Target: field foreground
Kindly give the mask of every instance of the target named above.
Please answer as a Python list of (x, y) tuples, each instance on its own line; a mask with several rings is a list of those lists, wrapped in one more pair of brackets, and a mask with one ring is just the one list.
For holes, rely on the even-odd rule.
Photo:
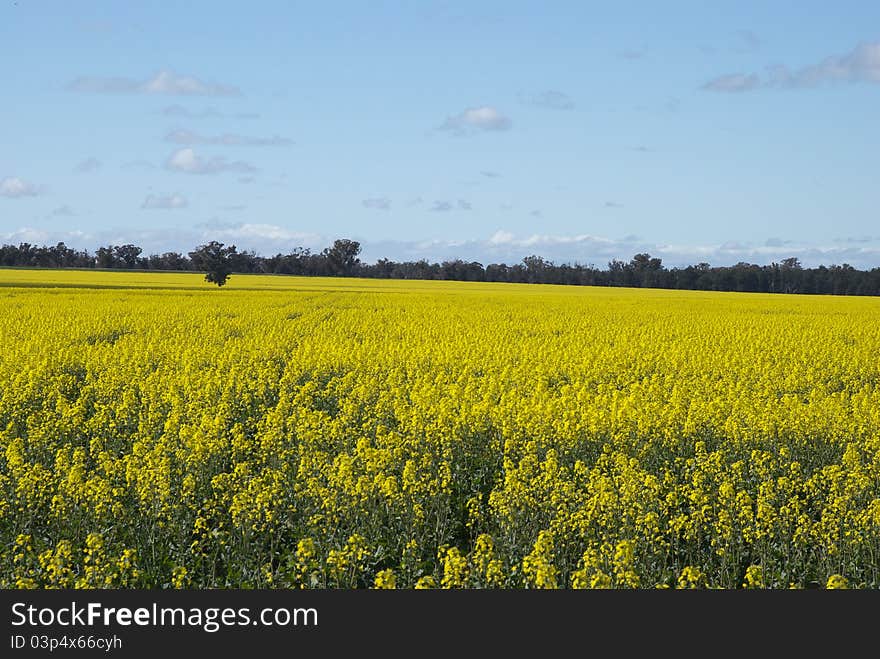
[(880, 299), (234, 275), (225, 289), (210, 288), (198, 274), (0, 270), (0, 587), (307, 587), (766, 587), (880, 587)]

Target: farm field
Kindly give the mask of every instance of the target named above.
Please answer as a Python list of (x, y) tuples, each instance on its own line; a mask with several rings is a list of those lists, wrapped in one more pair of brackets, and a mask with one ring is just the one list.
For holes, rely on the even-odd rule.
[(880, 299), (498, 284), (234, 275), (223, 289), (207, 285), (199, 274), (0, 269), (0, 588), (210, 588), (692, 588), (880, 588)]

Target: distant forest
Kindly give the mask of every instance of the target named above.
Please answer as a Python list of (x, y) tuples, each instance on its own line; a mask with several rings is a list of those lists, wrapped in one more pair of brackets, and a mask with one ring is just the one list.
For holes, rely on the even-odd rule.
[(344, 276), (391, 279), (443, 280), (657, 288), (694, 290), (849, 295), (880, 295), (880, 266), (864, 272), (846, 264), (804, 268), (796, 257), (765, 265), (740, 262), (732, 266), (712, 266), (706, 262), (684, 267), (666, 268), (660, 259), (645, 253), (637, 254), (628, 262), (614, 259), (603, 270), (590, 265), (557, 264), (533, 254), (512, 265), (482, 263), (457, 259), (432, 264), (426, 260), (398, 262), (383, 258), (371, 265), (358, 259), (362, 248), (356, 240), (340, 239), (318, 253), (299, 247), (288, 253), (266, 257), (215, 241), (199, 246), (187, 254), (172, 252), (143, 256), (141, 248), (131, 244), (102, 246), (94, 253), (72, 249), (62, 242), (52, 246), (37, 246), (26, 243), (0, 246), (0, 266), (13, 267), (128, 269), (209, 272), (208, 281), (213, 281), (210, 272), (219, 267), (221, 273), (253, 273), (312, 276)]

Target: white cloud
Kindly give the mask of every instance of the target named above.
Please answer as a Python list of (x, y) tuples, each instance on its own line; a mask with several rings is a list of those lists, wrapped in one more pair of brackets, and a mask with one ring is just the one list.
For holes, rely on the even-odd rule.
[[(848, 264), (860, 269), (872, 269), (880, 260), (880, 236), (870, 242), (847, 242), (831, 245), (803, 243), (790, 240), (774, 240), (759, 244), (730, 241), (724, 244), (661, 244), (630, 236), (611, 238), (589, 234), (557, 234), (537, 233), (521, 235), (501, 229), (485, 239), (412, 241), (362, 241), (364, 262), (373, 262), (378, 259), (440, 261), (457, 258), (488, 263), (519, 263), (525, 256), (536, 254), (556, 263), (579, 263), (604, 268), (611, 259), (629, 261), (636, 253), (648, 253), (663, 260), (664, 267), (673, 268), (707, 262), (714, 266), (733, 265), (741, 261), (763, 265), (796, 256), (806, 267)], [(57, 231), (25, 227), (6, 233), (0, 232), (0, 243), (53, 244), (63, 242), (78, 249), (94, 250), (101, 245), (133, 243), (143, 248), (146, 254), (170, 251), (186, 252), (210, 240), (216, 240), (265, 255), (271, 255), (301, 246), (314, 250), (328, 246), (336, 236), (316, 234), (270, 223), (230, 223), (214, 220), (192, 227), (134, 230), (129, 227), (93, 232), (74, 230)]]
[(0, 180), (0, 196), (11, 198), (20, 198), (25, 197), (38, 196), (41, 191), (40, 187), (34, 184), (17, 177), (7, 177)]
[(851, 52), (843, 56), (833, 56), (814, 66), (808, 67), (794, 73), (787, 79), (783, 78), (783, 83), (795, 86), (811, 86), (827, 82), (861, 82), (880, 83), (880, 42), (860, 44)]
[(235, 223), (229, 224), (217, 222), (210, 222), (199, 227), (202, 240), (218, 240), (228, 243), (234, 243), (243, 249), (252, 249), (264, 254), (271, 254), (298, 246), (315, 247), (326, 244), (328, 240), (317, 234), (294, 230), (277, 225), (266, 223)]
[(49, 232), (35, 228), (26, 226), (14, 231), (3, 234), (0, 234), (0, 242), (5, 243), (19, 243), (23, 242), (35, 244), (54, 244), (58, 242), (66, 242), (65, 239), (54, 240), (55, 237), (62, 235), (68, 236), (71, 232)]
[(184, 208), (188, 206), (188, 200), (180, 194), (175, 193), (168, 196), (148, 195), (141, 206), (142, 209), (158, 209), (167, 210)]
[(362, 200), (362, 206), (366, 208), (386, 211), (391, 208), (391, 200), (386, 197), (380, 197), (378, 198), (370, 198)]
[(490, 245), (502, 245), (511, 243), (516, 239), (515, 234), (507, 231), (498, 230), (490, 237), (488, 241)]
[(218, 95), (223, 96), (240, 94), (239, 90), (233, 87), (218, 84), (206, 83), (194, 77), (179, 76), (169, 71), (161, 71), (151, 79), (140, 85), (143, 92), (149, 94), (192, 95)]
[(189, 148), (176, 150), (169, 158), (166, 165), (169, 169), (191, 173), (206, 173), (207, 167), (204, 160), (197, 156), (194, 150)]
[(457, 199), (457, 209), (462, 210), (468, 211), (472, 209), (472, 204), (468, 201), (461, 199)]
[(629, 261), (636, 253), (648, 253), (663, 260), (665, 267), (681, 267), (707, 261), (714, 266), (733, 265), (741, 261), (763, 265), (790, 257), (797, 257), (807, 267), (848, 263), (859, 269), (872, 269), (880, 259), (880, 239), (874, 244), (817, 245), (786, 240), (775, 246), (730, 242), (723, 244), (685, 244), (673, 245), (650, 242), (635, 236), (611, 238), (589, 234), (535, 234), (518, 235), (506, 230), (499, 230), (484, 240), (444, 240), (404, 242), (390, 241), (364, 244), (363, 259), (368, 262), (383, 257), (399, 260), (404, 259), (438, 261), (457, 258), (479, 261), (484, 264), (501, 262), (512, 264), (531, 254), (536, 254), (556, 263), (572, 263), (591, 264), (603, 269), (611, 259)]
[(486, 106), (468, 108), (454, 116), (447, 117), (439, 129), (458, 135), (464, 135), (482, 131), (504, 131), (509, 129), (512, 124), (511, 120), (494, 107)]
[(816, 64), (792, 71), (782, 66), (769, 68), (763, 78), (757, 74), (735, 74), (727, 75), (711, 80), (702, 86), (704, 90), (727, 92), (748, 91), (764, 87), (799, 88), (812, 87), (829, 83), (854, 83), (859, 82), (880, 83), (880, 42), (861, 43), (850, 52), (844, 55), (831, 56)]
[(95, 171), (102, 167), (102, 163), (97, 159), (93, 157), (89, 157), (79, 162), (74, 168), (74, 171), (80, 173), (87, 173)]
[(187, 130), (178, 129), (170, 131), (165, 135), (165, 141), (178, 144), (197, 145), (254, 146), (287, 146), (293, 144), (292, 140), (278, 136), (266, 138), (245, 136), (237, 134), (225, 134), (214, 136), (206, 136)]
[(430, 210), (434, 212), (447, 212), (453, 210), (453, 205), (449, 201), (439, 200), (435, 200)]
[(248, 163), (241, 161), (229, 161), (225, 158), (218, 156), (207, 158), (200, 156), (191, 148), (181, 148), (171, 154), (166, 162), (166, 168), (173, 171), (202, 175), (226, 172), (255, 172), (256, 168)]
[(146, 80), (139, 80), (122, 77), (104, 77), (86, 76), (80, 77), (68, 84), (67, 88), (72, 91), (88, 93), (169, 95), (236, 96), (242, 94), (238, 88), (226, 85), (206, 82), (194, 77), (179, 75), (169, 70), (163, 70)]
[(51, 245), (61, 241), (73, 248), (94, 251), (102, 245), (131, 243), (140, 246), (146, 255), (171, 251), (186, 253), (198, 245), (213, 240), (235, 245), (241, 250), (255, 250), (258, 254), (271, 255), (292, 250), (296, 247), (307, 247), (314, 250), (325, 247), (332, 242), (332, 238), (270, 224), (225, 223), (213, 221), (190, 227), (135, 230), (129, 227), (92, 231), (70, 230), (47, 230), (27, 226), (5, 233), (0, 230), (0, 244), (16, 244), (24, 242), (40, 245)]

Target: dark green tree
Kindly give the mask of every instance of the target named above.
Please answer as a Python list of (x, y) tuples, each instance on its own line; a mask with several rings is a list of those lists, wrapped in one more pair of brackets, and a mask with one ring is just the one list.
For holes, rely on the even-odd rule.
[(113, 268), (115, 264), (114, 250), (114, 246), (101, 246), (96, 253), (96, 265), (100, 268)]
[(139, 247), (131, 244), (127, 244), (112, 247), (115, 264), (118, 264), (125, 268), (132, 269), (138, 267), (138, 258), (143, 250)]
[(199, 246), (193, 251), (188, 254), (195, 269), (206, 272), (205, 280), (210, 283), (214, 283), (221, 288), (228, 280), (233, 270), (233, 265), (237, 258), (236, 245), (226, 246), (222, 243), (215, 241)]
[(339, 239), (334, 241), (332, 246), (324, 249), (322, 253), (326, 260), (330, 270), (331, 274), (336, 275), (345, 276), (354, 274), (355, 269), (360, 263), (358, 256), (361, 251), (361, 246), (359, 242), (347, 239)]

